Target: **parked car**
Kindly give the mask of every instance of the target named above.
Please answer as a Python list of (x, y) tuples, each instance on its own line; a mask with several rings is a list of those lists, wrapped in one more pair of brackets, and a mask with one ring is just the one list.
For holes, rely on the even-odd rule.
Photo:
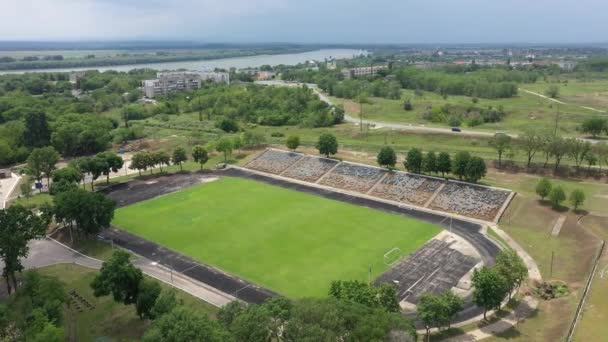
[(453, 127), (451, 128), (452, 132), (461, 132), (461, 129), (458, 127)]

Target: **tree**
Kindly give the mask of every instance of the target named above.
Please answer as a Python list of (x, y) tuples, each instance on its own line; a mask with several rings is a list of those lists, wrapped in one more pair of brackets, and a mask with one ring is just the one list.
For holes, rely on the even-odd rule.
[(15, 275), (16, 272), (21, 272), (24, 268), (22, 264), (22, 258), (27, 257), (29, 250), (28, 242), (31, 240), (43, 237), (50, 222), (48, 215), (38, 215), (34, 212), (20, 205), (13, 205), (5, 209), (0, 209), (0, 257), (4, 263), (3, 274), (6, 284), (8, 293), (11, 293), (12, 288), (16, 289), (18, 285)]
[(379, 307), (383, 308), (388, 312), (399, 312), (400, 310), (399, 302), (395, 288), (389, 284), (383, 283), (377, 289), (377, 300)]
[(246, 132), (242, 132), (241, 136), (242, 140), (244, 146), (251, 147), (259, 146), (265, 143), (265, 137), (262, 133), (250, 131), (244, 131)]
[(316, 146), (320, 154), (325, 155), (328, 159), (330, 155), (335, 155), (338, 151), (338, 142), (336, 138), (333, 134), (329, 133), (324, 133), (320, 135), (320, 136)]
[(427, 152), (423, 160), (423, 171), (426, 173), (434, 173), (438, 172), (437, 157), (434, 151), (430, 151), (428, 152)]
[(547, 96), (553, 99), (559, 97), (560, 89), (557, 85), (551, 85), (546, 89), (545, 93)]
[(465, 179), (469, 182), (475, 183), (485, 176), (487, 171), (486, 165), (484, 160), (480, 157), (472, 156), (469, 160), (466, 166), (465, 173)]
[(608, 121), (604, 118), (598, 116), (594, 116), (584, 120), (581, 126), (582, 131), (586, 133), (590, 133), (594, 139), (603, 132), (608, 129)]
[(542, 136), (531, 130), (527, 130), (518, 139), (520, 147), (525, 154), (527, 158), (527, 167), (529, 168), (531, 164), (532, 160), (538, 151), (542, 150), (544, 140)]
[(138, 152), (133, 155), (131, 161), (129, 168), (133, 170), (138, 170), (140, 177), (141, 175), (141, 170), (145, 171), (150, 165), (152, 159), (149, 153), (144, 151), (140, 152)]
[(224, 327), (228, 329), (231, 325), (234, 320), (245, 310), (246, 306), (245, 304), (239, 301), (232, 301), (220, 309), (217, 315), (217, 319)]
[(96, 157), (101, 159), (105, 161), (105, 167), (102, 172), (102, 174), (106, 175), (106, 184), (109, 184), (109, 176), (111, 172), (117, 173), (123, 166), (124, 162), (122, 157), (113, 152), (108, 151), (106, 152), (97, 153)]
[(550, 193), (552, 188), (552, 185), (550, 181), (547, 177), (543, 177), (537, 184), (535, 190), (537, 195), (539, 195), (543, 201)]
[(219, 140), (216, 145), (216, 151), (224, 154), (224, 161), (227, 162), (227, 160), (228, 156), (232, 154), (233, 148), (232, 142), (229, 138), (225, 137)]
[(506, 134), (496, 133), (498, 134), (495, 134), (492, 140), (490, 140), (489, 144), (497, 151), (498, 157), (498, 166), (501, 167), (502, 165), (502, 158), (503, 154), (506, 150), (511, 148), (511, 136), (510, 136)]
[(286, 147), (294, 151), (300, 146), (300, 140), (299, 136), (289, 136), (286, 141)]
[(233, 149), (237, 150), (237, 153), (240, 153), (240, 150), (243, 146), (243, 142), (242, 138), (238, 135), (232, 138), (232, 143)]
[(74, 224), (78, 230), (86, 235), (91, 235), (99, 233), (103, 229), (109, 227), (114, 214), (116, 203), (112, 200), (99, 193), (89, 192), (79, 188), (57, 194), (54, 199), (54, 208), (55, 218), (57, 222), (61, 222), (69, 228), (71, 233)]
[(61, 181), (66, 181), (72, 183), (77, 183), (81, 180), (82, 176), (81, 172), (73, 166), (69, 165), (70, 166), (57, 170), (53, 171), (52, 176), (52, 180), (54, 184)]
[(448, 329), (451, 325), (451, 322), (456, 314), (462, 310), (464, 303), (463, 299), (454, 294), (452, 291), (449, 290), (441, 294), (440, 299), (443, 303), (445, 307), (445, 311), (446, 313), (445, 318), (447, 319), (447, 323)]
[(182, 164), (183, 162), (187, 161), (187, 157), (186, 150), (181, 147), (177, 147), (173, 152), (172, 156), (172, 160), (173, 164), (179, 165), (180, 169), (180, 171), (183, 171)]
[(421, 173), (422, 168), (423, 156), (422, 152), (417, 148), (413, 148), (408, 151), (404, 165), (409, 172), (416, 173)]
[(566, 201), (566, 195), (562, 187), (558, 185), (551, 190), (548, 197), (549, 197), (549, 202), (552, 204), (553, 208), (559, 208), (561, 204), (565, 199)]
[(571, 158), (574, 159), (577, 170), (580, 170), (580, 166), (585, 159), (587, 155), (591, 152), (591, 143), (587, 141), (583, 141), (573, 138), (567, 140), (568, 146), (568, 153)]
[(114, 301), (127, 305), (136, 303), (140, 289), (140, 285), (143, 279), (143, 275), (142, 271), (134, 266), (130, 260), (131, 255), (127, 252), (122, 250), (115, 250), (109, 260), (103, 262), (100, 272), (96, 275), (91, 284), (95, 297), (106, 296), (112, 294)]
[(133, 119), (140, 119), (144, 118), (144, 114), (143, 109), (140, 105), (135, 104), (131, 104), (126, 106), (121, 109), (121, 117), (123, 120), (126, 128), (129, 128), (129, 121)]
[(25, 179), (20, 185), (20, 190), (21, 194), (27, 198), (31, 197), (32, 193), (32, 183), (29, 179)]
[(172, 288), (170, 289), (162, 291), (156, 300), (152, 309), (150, 313), (151, 319), (156, 319), (171, 311), (176, 307), (183, 304), (183, 300), (178, 300), (176, 296), (176, 290)]
[(487, 319), (486, 314), (488, 310), (499, 309), (502, 301), (508, 293), (508, 287), (506, 281), (502, 276), (495, 268), (491, 268), (484, 266), (479, 270), (475, 270), (472, 278), (473, 294), (473, 302), (484, 310), (484, 319)]
[(500, 251), (496, 258), (496, 269), (501, 276), (505, 279), (508, 289), (509, 298), (511, 298), (511, 294), (515, 288), (519, 287), (528, 276), (528, 269), (523, 261), (513, 249), (506, 249), (501, 251)]
[(204, 147), (200, 145), (197, 145), (193, 147), (192, 154), (194, 161), (200, 164), (200, 169), (203, 170), (204, 163), (205, 164), (208, 160), (208, 154)]
[(405, 100), (405, 101), (403, 105), (403, 107), (405, 111), (409, 111), (413, 110), (413, 106), (410, 99), (409, 99)]
[(227, 118), (223, 118), (218, 122), (216, 126), (225, 132), (229, 133), (238, 132), (239, 128), (238, 124), (235, 120)]
[(452, 173), (457, 176), (458, 176), (461, 181), (466, 175), (467, 173), (467, 166), (471, 157), (469, 153), (470, 152), (462, 151), (456, 154), (452, 163)]
[(251, 342), (260, 341), (266, 341), (270, 340), (271, 326), (271, 318), (269, 312), (262, 306), (255, 305), (253, 306), (247, 306), (239, 315), (235, 317), (231, 324), (229, 329), (237, 341), (247, 341)]
[(149, 280), (142, 278), (142, 279), (139, 285), (139, 289), (135, 305), (136, 307), (136, 311), (140, 319), (154, 319), (153, 312), (152, 314), (156, 302), (161, 292), (161, 288), (158, 282), (153, 280)]
[(451, 158), (448, 152), (442, 152), (438, 154), (437, 165), (437, 171), (442, 173), (442, 176), (445, 176), (445, 173), (449, 173), (452, 169)]
[(547, 143), (546, 147), (549, 155), (555, 158), (554, 171), (557, 171), (561, 162), (562, 158), (569, 152), (570, 148), (570, 141), (559, 137), (557, 137), (552, 139)]
[(229, 333), (225, 330), (216, 322), (209, 319), (206, 315), (202, 315), (187, 308), (183, 307), (177, 307), (170, 312), (162, 316), (153, 322), (151, 326), (146, 332), (142, 340), (145, 342), (163, 342), (167, 341), (176, 342), (190, 342), (194, 341), (217, 342), (228, 342), (233, 340)]
[(448, 320), (447, 313), (445, 306), (441, 299), (437, 296), (430, 294), (425, 294), (420, 297), (417, 307), (417, 317), (424, 323), (427, 334), (427, 340), (429, 336), (431, 328), (435, 327), (439, 327)]
[(91, 189), (93, 192), (95, 182), (101, 175), (107, 172), (109, 174), (110, 168), (107, 161), (104, 157), (96, 156), (88, 159), (88, 164), (84, 166), (86, 166), (88, 174), (89, 172), (92, 178), (91, 183)]
[(169, 153), (168, 153), (164, 151), (159, 151), (151, 154), (151, 160), (152, 164), (150, 166), (158, 165), (162, 174), (163, 171), (163, 165), (165, 165), (169, 166), (171, 161), (171, 157), (170, 157)]
[(393, 148), (389, 146), (386, 146), (382, 147), (377, 156), (377, 163), (381, 166), (389, 168), (391, 168), (395, 166), (397, 160), (396, 154)]
[(592, 167), (598, 164), (598, 158), (596, 154), (590, 152), (585, 155), (585, 160), (587, 163), (588, 167), (587, 171), (590, 172)]
[(27, 160), (26, 173), (38, 181), (41, 181), (43, 176), (46, 178), (50, 188), (50, 181), (53, 171), (55, 170), (56, 164), (59, 160), (59, 155), (54, 148), (49, 146), (49, 147), (36, 148), (32, 150)]
[(576, 212), (579, 208), (584, 202), (586, 197), (584, 191), (580, 189), (576, 189), (572, 191), (570, 195), (569, 200), (572, 205), (574, 209)]
[(51, 131), (48, 124), (48, 120), (46, 115), (44, 112), (36, 111), (32, 111), (25, 114), (25, 130), (23, 136), (25, 146), (29, 148), (39, 148), (47, 146), (50, 144), (51, 135)]

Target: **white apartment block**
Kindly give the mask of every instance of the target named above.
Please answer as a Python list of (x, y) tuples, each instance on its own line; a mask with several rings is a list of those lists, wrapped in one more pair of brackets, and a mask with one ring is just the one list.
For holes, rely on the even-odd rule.
[(376, 75), (379, 70), (386, 69), (387, 67), (383, 65), (378, 66), (362, 67), (356, 68), (352, 68), (350, 69), (346, 68), (341, 71), (345, 79), (350, 79), (350, 78), (359, 76)]
[(142, 81), (142, 86), (145, 97), (151, 98), (168, 94), (174, 92), (197, 89), (201, 88), (202, 84), (206, 82), (225, 83), (229, 84), (229, 74), (225, 72), (208, 72), (186, 71), (178, 71), (174, 72), (161, 72), (157, 73), (157, 78), (152, 80), (146, 80)]

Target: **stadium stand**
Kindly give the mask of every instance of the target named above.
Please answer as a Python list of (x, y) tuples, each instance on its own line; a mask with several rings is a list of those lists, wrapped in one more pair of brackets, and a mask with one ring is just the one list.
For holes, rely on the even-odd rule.
[(290, 167), (282, 174), (283, 176), (309, 182), (315, 182), (340, 162), (338, 161), (325, 158), (320, 158), (312, 156), (306, 156), (299, 160)]
[(417, 205), (424, 205), (431, 197), (444, 181), (438, 179), (401, 172), (391, 172), (373, 189), (370, 195), (394, 201)]
[(421, 295), (427, 293), (438, 294), (450, 289), (479, 262), (475, 258), (465, 255), (450, 247), (451, 243), (433, 239), (408, 257), (402, 259), (394, 265), (386, 272), (376, 279), (376, 285), (387, 283), (395, 287), (400, 301), (404, 300), (415, 305)]
[(374, 185), (387, 171), (382, 169), (356, 164), (346, 162), (342, 162), (330, 173), (325, 176), (320, 182), (321, 184), (341, 189), (365, 193), (371, 189)]
[(356, 192), (382, 199), (469, 217), (487, 221), (494, 221), (511, 194), (509, 190), (500, 189), (456, 181), (446, 181), (439, 178), (396, 171), (391, 171), (371, 166), (334, 160), (274, 149), (268, 149), (244, 167), (254, 170), (349, 191)]
[(248, 163), (245, 167), (255, 170), (279, 175), (303, 156), (302, 154), (271, 149), (268, 149), (255, 159)]
[(494, 220), (498, 212), (504, 203), (508, 198), (510, 193), (509, 191), (458, 182), (449, 182), (439, 193), (432, 202), (429, 207), (433, 209), (449, 212), (480, 219), (490, 221)]

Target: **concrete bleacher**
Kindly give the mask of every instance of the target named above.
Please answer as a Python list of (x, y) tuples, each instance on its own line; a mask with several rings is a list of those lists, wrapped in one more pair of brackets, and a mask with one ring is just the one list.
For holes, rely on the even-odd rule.
[(268, 149), (246, 165), (246, 167), (255, 170), (275, 174), (280, 174), (297, 161), (304, 156), (303, 154), (272, 149)]
[(283, 176), (309, 182), (315, 182), (339, 163), (339, 161), (311, 156), (306, 156), (296, 162), (285, 171), (282, 175)]
[(416, 304), (422, 294), (429, 293), (438, 294), (451, 289), (458, 284), (459, 280), (467, 274), (478, 262), (475, 258), (465, 255), (450, 247), (451, 243), (433, 239), (408, 257), (400, 260), (386, 272), (376, 279), (376, 285), (387, 283), (395, 287), (400, 301), (406, 301), (412, 304)]
[(387, 171), (379, 168), (372, 167), (346, 162), (342, 162), (328, 174), (321, 179), (320, 184), (346, 190), (365, 193), (371, 189), (378, 180), (387, 173)]
[(306, 182), (314, 183), (342, 190), (356, 192), (381, 199), (430, 209), (487, 221), (493, 221), (497, 219), (501, 210), (509, 199), (511, 191), (455, 181), (447, 181), (439, 178), (397, 171), (389, 171), (382, 168), (318, 157), (274, 149), (268, 149), (246, 165), (246, 168)]
[(437, 195), (434, 200), (430, 203), (429, 208), (454, 213), (488, 221), (493, 221), (501, 208), (508, 198), (511, 192), (510, 191), (480, 186), (459, 182), (449, 182)]
[(420, 205), (424, 205), (441, 185), (445, 182), (439, 179), (401, 172), (391, 172), (374, 188), (370, 195), (386, 199), (409, 204)]

